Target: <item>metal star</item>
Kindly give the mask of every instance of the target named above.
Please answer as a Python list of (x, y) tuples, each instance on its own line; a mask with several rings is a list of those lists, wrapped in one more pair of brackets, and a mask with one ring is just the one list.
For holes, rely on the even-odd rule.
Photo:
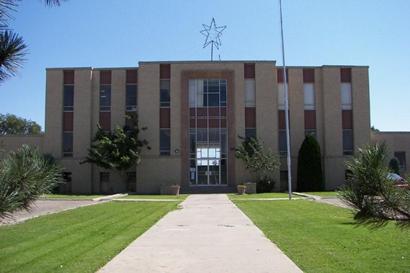
[(203, 47), (204, 48), (211, 44), (211, 45), (216, 47), (218, 50), (221, 43), (221, 39), (222, 33), (226, 28), (226, 26), (216, 26), (215, 20), (213, 17), (210, 25), (207, 25), (203, 24), (203, 28), (204, 28), (200, 33), (206, 37)]

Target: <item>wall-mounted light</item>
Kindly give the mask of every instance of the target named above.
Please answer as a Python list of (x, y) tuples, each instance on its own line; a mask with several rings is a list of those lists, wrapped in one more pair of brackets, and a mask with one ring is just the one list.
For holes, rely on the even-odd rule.
[(175, 154), (179, 154), (180, 150), (179, 149), (175, 149), (174, 152)]

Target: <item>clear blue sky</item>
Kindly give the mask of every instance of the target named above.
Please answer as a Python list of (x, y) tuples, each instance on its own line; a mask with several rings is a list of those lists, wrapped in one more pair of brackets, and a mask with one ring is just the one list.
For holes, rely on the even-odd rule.
[[(45, 68), (83, 66), (101, 67), (136, 66), (138, 61), (173, 60), (197, 60), (209, 58), (209, 51), (202, 49), (203, 38), (200, 33), (202, 23), (209, 23), (212, 16), (216, 18), (216, 24), (229, 26), (223, 35), (220, 53), (223, 60), (239, 59), (281, 59), (278, 4), (276, 0), (171, 0), (153, 0), (147, 1), (125, 0), (71, 0), (56, 8), (46, 8), (37, 0), (23, 0), (11, 25), (20, 34), (24, 37), (29, 47), (28, 59), (17, 77), (10, 79), (0, 86), (0, 113), (13, 113), (36, 121), (44, 126), (45, 90)], [(283, 0), (284, 4), (287, 63), (291, 65), (317, 65), (328, 64), (369, 65), (370, 70), (371, 124), (382, 130), (410, 130), (410, 0)]]

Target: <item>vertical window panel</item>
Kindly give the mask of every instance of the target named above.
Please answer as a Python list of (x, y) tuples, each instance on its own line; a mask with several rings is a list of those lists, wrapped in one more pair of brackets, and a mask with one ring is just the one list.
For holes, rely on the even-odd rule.
[(312, 83), (305, 83), (304, 85), (303, 83), (304, 95), (304, 109), (307, 110), (314, 110), (315, 108), (315, 95), (314, 84)]
[(303, 82), (306, 83), (314, 83), (315, 79), (314, 70), (313, 68), (306, 68), (308, 69), (303, 69)]
[[(283, 70), (282, 68), (278, 68), (277, 71), (277, 82), (280, 83), (284, 83), (284, 79)], [(287, 82), (289, 82), (289, 75), (288, 71), (289, 72), (287, 68), (286, 71)]]
[(111, 113), (109, 112), (100, 112), (99, 115), (99, 123), (102, 129), (106, 131), (110, 131), (111, 129)]
[(170, 79), (171, 77), (171, 65), (169, 64), (160, 64), (160, 79)]
[(170, 128), (170, 108), (160, 108), (160, 128)]
[(65, 132), (69, 131), (73, 131), (73, 112), (63, 112), (63, 131)]
[(169, 107), (170, 105), (170, 80), (160, 80), (160, 107)]
[(314, 110), (305, 110), (304, 113), (304, 119), (305, 129), (316, 129), (316, 111)]
[(72, 85), (64, 85), (63, 92), (63, 110), (66, 111), (73, 111), (74, 103), (74, 86)]
[(351, 83), (342, 83), (341, 86), (341, 103), (342, 109), (347, 110), (353, 109), (352, 108), (352, 90)]
[(255, 138), (255, 140), (257, 136), (256, 132), (256, 128), (246, 128), (245, 131), (245, 138), (247, 139), (251, 138)]
[(349, 129), (343, 129), (343, 151), (344, 155), (352, 155), (353, 153), (354, 146), (353, 143), (353, 130)]
[(138, 71), (139, 70), (135, 69), (130, 70), (132, 69), (126, 71), (126, 83), (129, 84), (137, 84), (138, 80)]
[(136, 111), (137, 109), (137, 85), (133, 84), (127, 84), (126, 87), (126, 110), (129, 111)]
[(160, 155), (170, 155), (170, 145), (171, 147), (170, 138), (170, 129), (160, 129)]
[(245, 110), (245, 128), (256, 128), (256, 108), (254, 107), (246, 107)]
[(246, 79), (245, 82), (245, 107), (255, 107), (256, 105), (256, 97), (255, 84), (255, 80), (253, 79)]
[(351, 83), (352, 79), (351, 70), (351, 68), (341, 68), (340, 71), (341, 82), (344, 83)]
[(286, 121), (285, 112), (284, 110), (280, 110), (279, 112), (278, 110), (278, 121), (279, 129), (286, 129)]
[(345, 129), (353, 129), (353, 117), (352, 110), (343, 110), (342, 113), (342, 128)]
[(279, 152), (282, 156), (287, 154), (287, 143), (286, 130), (281, 129), (278, 131), (279, 143)]
[(109, 85), (100, 85), (100, 95), (99, 99), (100, 107), (100, 111), (110, 111), (111, 109), (111, 86)]
[(73, 85), (74, 83), (74, 72), (75, 74), (74, 70), (64, 70), (63, 73), (63, 84), (66, 85), (66, 84)]
[(284, 110), (285, 108), (285, 88), (283, 83), (279, 83), (278, 86), (278, 109), (280, 110)]
[(111, 77), (112, 75), (111, 70), (101, 70), (100, 73), (100, 85), (106, 85), (104, 84), (111, 85)]
[(73, 133), (71, 132), (63, 132), (63, 156), (66, 157), (71, 157), (73, 154)]
[(247, 79), (255, 79), (255, 64), (253, 63), (245, 63), (244, 66), (244, 78)]

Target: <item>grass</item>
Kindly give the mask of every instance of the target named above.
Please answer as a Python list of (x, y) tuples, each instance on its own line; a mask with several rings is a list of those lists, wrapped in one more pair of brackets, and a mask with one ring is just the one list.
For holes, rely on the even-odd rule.
[[(286, 193), (267, 193), (251, 194), (239, 195), (235, 193), (228, 194), (228, 196), (233, 200), (249, 199), (260, 198), (288, 198), (288, 194)], [(297, 197), (296, 195), (295, 197)]]
[(173, 202), (144, 203), (140, 202), (110, 202), (76, 209), (30, 220), (17, 225), (0, 227), (0, 272), (27, 273), (52, 273), (59, 272), (94, 273), (168, 212), (176, 208), (177, 204)]
[(41, 196), (41, 199), (47, 199), (66, 200), (91, 200), (94, 198), (96, 198), (104, 196), (105, 195), (79, 195), (61, 194), (46, 194)]
[(338, 195), (339, 194), (335, 191), (324, 191), (320, 192), (304, 192), (311, 195), (314, 195), (322, 197), (337, 197)]
[(245, 201), (234, 201), (252, 220), (265, 234), (268, 238), (279, 246), (304, 272), (321, 273), (380, 273), (390, 272), (401, 273), (410, 272), (410, 231), (397, 228), (393, 223), (377, 229), (355, 225), (352, 221), (352, 215), (350, 210), (311, 201), (301, 200), (293, 201), (259, 202)]
[(184, 200), (187, 198), (188, 194), (181, 194), (177, 196), (175, 195), (143, 195), (133, 194), (129, 194), (129, 195), (119, 198), (122, 199), (167, 199)]

